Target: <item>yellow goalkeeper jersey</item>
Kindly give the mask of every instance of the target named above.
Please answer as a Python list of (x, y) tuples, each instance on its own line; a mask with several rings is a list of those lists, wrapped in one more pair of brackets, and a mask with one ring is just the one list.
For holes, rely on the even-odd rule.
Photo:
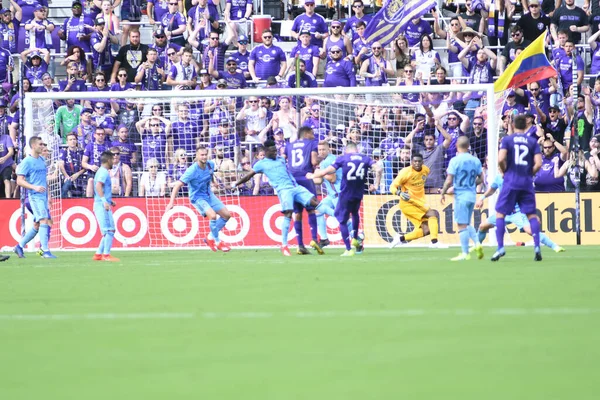
[(390, 192), (395, 195), (400, 188), (404, 192), (408, 192), (411, 198), (411, 199), (425, 201), (425, 183), (430, 171), (427, 166), (423, 165), (421, 171), (416, 171), (410, 166), (403, 168), (398, 174), (390, 186)]

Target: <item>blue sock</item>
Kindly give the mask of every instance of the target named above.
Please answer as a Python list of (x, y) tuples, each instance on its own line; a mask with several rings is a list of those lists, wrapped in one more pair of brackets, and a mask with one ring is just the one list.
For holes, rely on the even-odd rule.
[(36, 228), (31, 228), (30, 230), (26, 232), (22, 239), (19, 243), (19, 246), (23, 248), (38, 234), (38, 230), (34, 229)]
[(96, 254), (102, 255), (103, 253), (105, 238), (105, 236), (102, 236), (99, 246), (96, 252)]
[(112, 247), (114, 235), (114, 231), (109, 231), (105, 234), (104, 239), (104, 245), (103, 254), (105, 255), (109, 255)]
[(540, 233), (540, 242), (544, 245), (552, 249), (556, 248), (556, 244), (545, 234), (541, 232)]
[(311, 233), (311, 237), (316, 243), (318, 240), (317, 218), (315, 213), (310, 213), (308, 216), (308, 221)]
[(218, 236), (215, 236), (215, 228), (216, 220), (212, 220), (212, 218), (209, 222), (209, 230), (208, 239), (216, 240), (215, 241), (217, 244), (218, 242)]
[(291, 222), (291, 218), (289, 217), (284, 217), (284, 219), (282, 225), (282, 246), (284, 246), (284, 247), (288, 245), (288, 238), (289, 230)]
[(477, 233), (478, 237), (479, 243), (483, 243), (487, 235), (487, 232), (478, 231)]
[(319, 237), (323, 240), (328, 239), (327, 229), (326, 224), (325, 215), (322, 213), (317, 213), (317, 226)]
[(474, 227), (470, 225), (467, 228), (469, 235), (470, 238), (475, 244), (476, 245), (480, 244), (480, 241), (478, 239), (477, 233)]
[(213, 235), (214, 237), (215, 235), (215, 242), (218, 243), (220, 242), (219, 236), (219, 232), (224, 228), (228, 220), (224, 220), (226, 219), (220, 217), (220, 218), (217, 219), (214, 224), (214, 229), (216, 233), (216, 236), (214, 232)]
[(358, 213), (354, 214), (352, 214), (352, 228), (354, 233), (354, 237), (352, 238), (358, 238), (359, 227), (360, 223), (360, 218)]
[(505, 225), (505, 221), (504, 217), (500, 218), (497, 218), (496, 223), (496, 235), (498, 250), (503, 250), (504, 248), (504, 243)]
[(299, 247), (303, 247), (304, 246), (303, 239), (302, 225), (302, 221), (299, 221), (295, 220), (294, 223), (294, 228), (296, 232), (298, 245)]
[(540, 225), (539, 221), (536, 217), (532, 217), (534, 218), (529, 219), (530, 225), (531, 226), (532, 236), (534, 240), (535, 251), (539, 251), (540, 243)]
[(49, 225), (42, 223), (39, 228), (40, 238), (41, 248), (43, 252), (49, 251), (48, 244), (48, 235)]
[(342, 235), (343, 240), (346, 247), (346, 250), (350, 250), (351, 249), (350, 238), (349, 239), (350, 232), (346, 224), (340, 224), (340, 231)]
[(464, 229), (460, 231), (459, 230), (459, 235), (462, 252), (465, 254), (469, 254), (469, 234), (468, 229)]

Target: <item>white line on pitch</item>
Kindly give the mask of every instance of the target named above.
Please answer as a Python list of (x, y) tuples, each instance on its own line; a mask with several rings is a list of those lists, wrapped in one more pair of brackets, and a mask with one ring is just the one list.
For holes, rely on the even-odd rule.
[(428, 310), (420, 309), (390, 310), (316, 311), (278, 312), (204, 312), (200, 313), (186, 312), (126, 313), (97, 313), (75, 314), (0, 314), (0, 321), (60, 321), (83, 320), (136, 320), (185, 319), (259, 319), (282, 318), (312, 319), (353, 318), (410, 318), (428, 316), (454, 316), (458, 317), (481, 316), (561, 316), (559, 315), (570, 316), (600, 314), (600, 309), (560, 307), (561, 308), (502, 308), (481, 310), (471, 309)]

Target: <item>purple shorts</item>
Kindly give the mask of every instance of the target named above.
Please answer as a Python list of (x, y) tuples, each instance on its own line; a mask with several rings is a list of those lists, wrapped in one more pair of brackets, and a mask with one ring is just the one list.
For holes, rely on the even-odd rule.
[(526, 215), (535, 214), (536, 212), (536, 206), (535, 193), (532, 188), (527, 190), (511, 189), (503, 187), (498, 197), (496, 205), (496, 211), (506, 216), (512, 214), (517, 204), (519, 207), (521, 212)]
[(335, 209), (334, 215), (340, 224), (345, 224), (348, 222), (350, 215), (358, 215), (361, 206), (362, 198), (356, 199), (345, 199), (341, 197)]

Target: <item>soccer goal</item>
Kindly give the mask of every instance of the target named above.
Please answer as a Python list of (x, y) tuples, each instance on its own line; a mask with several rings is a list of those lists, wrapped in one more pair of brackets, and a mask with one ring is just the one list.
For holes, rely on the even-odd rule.
[[(215, 164), (215, 177), (212, 188), (233, 215), (221, 233), (222, 239), (234, 247), (278, 246), (281, 236), (281, 217), (278, 199), (265, 177), (257, 176), (237, 191), (231, 190), (231, 183), (245, 174), (256, 160), (263, 156), (262, 142), (271, 137), (279, 144), (296, 140), (298, 127), (304, 125), (312, 126), (317, 140), (327, 144), (330, 154), (341, 155), (348, 140), (357, 143), (359, 150), (377, 160), (383, 170), (382, 174), (370, 176), (363, 203), (361, 226), (368, 246), (386, 246), (395, 234), (409, 232), (414, 228), (400, 213), (397, 196), (389, 192), (389, 186), (400, 169), (410, 165), (411, 150), (426, 153), (425, 164), (433, 171), (426, 183), (427, 203), (439, 213), (440, 242), (451, 245), (459, 243), (453, 218), (453, 197), (448, 196), (442, 205), (439, 194), (456, 139), (461, 134), (473, 135), (473, 116), (484, 115), (487, 139), (478, 138), (476, 154), (486, 150), (488, 178), (492, 180), (497, 170), (498, 133), (494, 106), (492, 85), (423, 85), (418, 86), (292, 89), (288, 88), (265, 88), (240, 90), (95, 92), (79, 93), (27, 93), (25, 97), (25, 139), (40, 134), (51, 147), (51, 162), (58, 164), (61, 154), (68, 145), (58, 115), (57, 106), (72, 99), (92, 116), (81, 115), (76, 131), (81, 148), (88, 144), (88, 162), (93, 163), (104, 148), (118, 147), (121, 161), (114, 170), (113, 189), (118, 204), (114, 211), (117, 228), (115, 246), (157, 248), (188, 247), (205, 247), (202, 240), (209, 232), (208, 223), (189, 203), (185, 186), (180, 192), (174, 208), (165, 212), (173, 184), (193, 161), (198, 146), (209, 148), (209, 157)], [(57, 236), (53, 247), (93, 247), (99, 234), (93, 216), (91, 199), (85, 197), (87, 187), (79, 187), (62, 198), (60, 189), (65, 178), (61, 176), (57, 181), (57, 196), (51, 211)], [(325, 216), (327, 233), (332, 244), (342, 244), (337, 222), (333, 216)], [(94, 137), (95, 127), (104, 127), (106, 145)], [(476, 224), (494, 206), (491, 202), (475, 215)], [(319, 196), (327, 196), (325, 186), (319, 188)], [(293, 246), (295, 234), (292, 230), (289, 237)], [(77, 183), (86, 186), (88, 177)], [(428, 244), (427, 238), (414, 243)]]

